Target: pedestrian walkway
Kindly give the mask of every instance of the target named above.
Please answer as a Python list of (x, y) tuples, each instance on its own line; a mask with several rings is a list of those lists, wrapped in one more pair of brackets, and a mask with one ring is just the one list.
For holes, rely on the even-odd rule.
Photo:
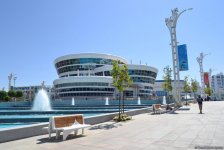
[(198, 104), (190, 104), (190, 110), (180, 110), (170, 114), (162, 114), (158, 115), (144, 114), (138, 115), (133, 117), (133, 120), (120, 123), (108, 122), (94, 126), (88, 130), (86, 132), (84, 136), (74, 136), (72, 135), (65, 141), (53, 139), (49, 140), (47, 135), (38, 136), (29, 138), (0, 144), (0, 149), (20, 150), (46, 150), (68, 150), (72, 149), (77, 150), (145, 150), (158, 150), (181, 149), (179, 150), (188, 149), (193, 149), (198, 148), (209, 149), (214, 148), (223, 149), (224, 145), (224, 102), (212, 101), (203, 103), (203, 114), (199, 114)]

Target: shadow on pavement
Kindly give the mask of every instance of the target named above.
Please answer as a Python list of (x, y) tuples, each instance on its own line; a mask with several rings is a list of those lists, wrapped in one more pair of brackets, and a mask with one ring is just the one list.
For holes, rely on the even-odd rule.
[[(53, 138), (52, 136), (50, 140), (48, 137), (39, 139), (36, 141), (38, 141), (37, 144), (53, 143), (58, 143), (63, 142), (63, 140), (62, 135), (58, 137), (60, 138), (58, 139), (57, 140), (55, 135)], [(71, 134), (67, 137), (66, 142), (68, 140), (72, 140), (78, 138), (85, 137), (85, 135), (77, 135)]]
[[(122, 126), (122, 124), (118, 122), (109, 122), (105, 123), (93, 126), (88, 129), (91, 130), (108, 130), (114, 128), (118, 128), (116, 127)], [(37, 144), (52, 143), (58, 143), (63, 142), (62, 135), (58, 138), (60, 139), (56, 139), (56, 136), (51, 137), (51, 139), (48, 138), (48, 135), (46, 138), (42, 138), (37, 140), (38, 141)], [(80, 134), (82, 135), (77, 134), (79, 135), (70, 134), (67, 138), (66, 140), (70, 140), (78, 138), (85, 137), (85, 135)]]
[(173, 112), (169, 112), (166, 114), (180, 114), (174, 111)]
[(117, 122), (110, 122), (112, 123), (107, 123), (94, 126), (89, 129), (90, 130), (97, 130), (101, 129), (108, 130), (114, 128), (118, 128), (116, 127), (121, 126), (123, 125)]

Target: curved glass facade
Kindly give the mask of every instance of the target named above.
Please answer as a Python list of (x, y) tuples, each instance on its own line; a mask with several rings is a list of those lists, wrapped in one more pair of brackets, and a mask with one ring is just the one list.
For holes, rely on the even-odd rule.
[(58, 71), (59, 74), (62, 73), (74, 71), (80, 70), (78, 71), (91, 70), (92, 70), (98, 67), (102, 67), (104, 65), (92, 65), (88, 64), (86, 65), (79, 65), (67, 66), (59, 68)]
[(68, 83), (58, 84), (54, 86), (57, 88), (67, 87), (76, 86), (109, 86), (109, 83), (95, 82), (77, 82), (73, 83)]
[(89, 88), (91, 87), (81, 87), (80, 88), (76, 88), (62, 89), (57, 91), (60, 92), (69, 92), (74, 91), (81, 92), (79, 91), (85, 92), (94, 91), (98, 91), (105, 92), (103, 91), (108, 92), (113, 92), (114, 90), (114, 88), (108, 88), (102, 87), (104, 88), (94, 87)]
[(130, 75), (134, 75), (145, 76), (149, 76), (155, 78), (156, 78), (157, 74), (154, 72), (146, 70), (136, 70), (130, 69), (128, 70), (129, 74)]
[[(90, 97), (94, 97), (102, 99), (108, 97), (116, 99), (117, 94), (114, 86), (113, 88), (113, 83), (111, 75), (112, 69), (112, 62), (118, 59), (119, 64), (123, 64), (126, 63), (126, 60), (120, 57), (104, 54), (79, 54), (75, 55), (72, 55), (60, 57), (55, 61), (55, 66), (57, 70), (59, 77), (58, 81), (54, 82), (55, 90), (60, 98), (76, 97), (85, 99)], [(157, 74), (157, 70), (153, 67), (142, 65), (127, 64), (129, 74), (132, 80), (133, 80), (134, 86), (130, 87), (126, 90), (124, 92), (125, 97), (128, 98), (141, 96), (147, 99), (151, 95), (153, 87), (151, 86), (154, 84)], [(88, 58), (81, 58), (86, 57)]]
[(87, 97), (100, 97), (98, 96), (102, 97), (106, 97), (105, 96), (109, 97), (113, 96), (113, 93), (101, 93), (90, 92), (86, 93), (65, 93), (59, 94), (59, 97), (85, 97), (87, 100)]
[(94, 74), (97, 76), (111, 76), (111, 71), (106, 71), (102, 72), (98, 72)]
[[(58, 68), (64, 66), (78, 64), (99, 64), (108, 65), (112, 65), (112, 61), (113, 61), (112, 59), (96, 58), (77, 58), (75, 59), (70, 59), (61, 61), (55, 64), (56, 68)], [(121, 61), (120, 64), (123, 64)]]
[(130, 78), (134, 81), (133, 82), (143, 83), (147, 83), (154, 84), (155, 80), (156, 79), (152, 79), (147, 77), (132, 77)]

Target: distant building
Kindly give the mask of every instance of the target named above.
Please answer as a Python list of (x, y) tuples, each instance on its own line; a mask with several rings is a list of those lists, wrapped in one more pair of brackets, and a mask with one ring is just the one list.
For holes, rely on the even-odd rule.
[[(156, 93), (156, 96), (166, 96), (167, 94), (167, 93), (165, 90), (164, 92), (163, 85), (165, 82), (165, 80), (156, 80), (154, 85), (153, 89)], [(183, 93), (184, 92), (183, 89), (184, 84), (184, 80), (180, 80), (179, 84), (180, 83), (181, 92)], [(173, 88), (174, 90), (174, 83), (173, 79), (171, 83)], [(171, 94), (174, 95), (174, 91), (172, 91)]]
[(71, 99), (73, 96), (77, 99), (105, 99), (107, 96), (111, 99), (118, 99), (118, 93), (113, 85), (113, 79), (111, 73), (113, 68), (112, 63), (114, 61), (119, 61), (119, 65), (127, 64), (129, 74), (133, 81), (133, 85), (124, 91), (124, 95), (126, 99), (136, 99), (138, 96), (145, 99), (149, 99), (151, 97), (154, 83), (157, 75), (158, 70), (153, 67), (145, 65), (140, 65), (128, 64), (126, 59), (116, 56), (107, 54), (87, 53), (83, 53), (79, 54), (73, 54), (64, 56), (57, 58), (54, 62), (59, 78), (53, 82), (57, 98), (64, 99)]
[[(22, 91), (23, 93), (23, 95), (24, 99), (31, 100), (32, 100), (36, 97), (35, 96), (39, 89), (43, 88), (42, 87), (41, 85), (36, 85), (38, 86), (25, 86), (17, 87), (13, 87), (11, 88), (15, 91)], [(51, 86), (44, 86), (44, 88), (48, 93), (50, 97), (53, 97), (54, 95), (54, 93)]]
[(213, 91), (213, 95), (218, 99), (224, 99), (224, 77), (223, 73), (218, 73), (220, 74), (214, 75), (212, 77), (211, 86)]

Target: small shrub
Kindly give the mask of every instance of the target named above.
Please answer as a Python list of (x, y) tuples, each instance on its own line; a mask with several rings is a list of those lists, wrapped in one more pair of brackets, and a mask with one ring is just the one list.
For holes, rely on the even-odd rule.
[(16, 97), (18, 98), (23, 96), (23, 95), (22, 91), (16, 91)]
[(118, 115), (113, 118), (113, 120), (118, 122), (121, 121), (125, 121), (133, 119), (131, 118), (133, 117), (126, 115), (128, 114), (121, 114), (119, 119), (119, 115)]
[(5, 101), (9, 101), (11, 98), (8, 96), (7, 95), (4, 99)]
[(186, 101), (185, 104), (187, 106), (189, 106), (190, 105), (188, 101)]

